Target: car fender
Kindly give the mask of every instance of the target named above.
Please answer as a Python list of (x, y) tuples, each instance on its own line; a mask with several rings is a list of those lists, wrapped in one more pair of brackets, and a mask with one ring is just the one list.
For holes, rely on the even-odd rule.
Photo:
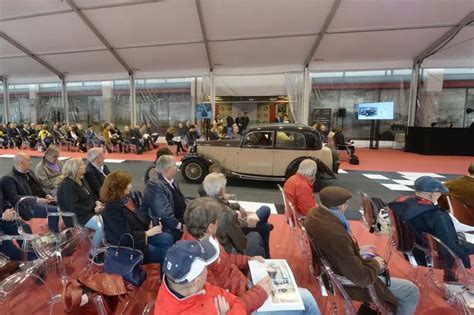
[(336, 176), (332, 170), (327, 167), (325, 163), (318, 159), (314, 157), (310, 156), (303, 156), (305, 157), (300, 157), (294, 160), (289, 164), (285, 173), (285, 177), (288, 178), (295, 173), (297, 169), (299, 164), (302, 160), (309, 159), (314, 160), (317, 164), (318, 172), (323, 173), (328, 175), (332, 178), (336, 178)]
[(203, 162), (208, 167), (212, 165), (212, 164), (216, 164), (225, 172), (223, 173), (227, 173), (227, 171), (222, 165), (222, 164), (206, 155), (198, 153), (190, 153), (192, 154), (188, 154), (182, 158), (182, 163), (186, 161), (187, 160), (197, 159)]

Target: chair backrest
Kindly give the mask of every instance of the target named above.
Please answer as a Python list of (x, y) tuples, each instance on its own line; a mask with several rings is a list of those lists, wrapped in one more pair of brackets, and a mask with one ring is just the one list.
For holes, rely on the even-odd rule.
[(360, 190), (358, 190), (357, 195), (361, 204), (363, 211), (362, 220), (363, 225), (367, 227), (370, 233), (379, 232), (380, 230), (377, 224), (377, 220), (379, 212), (378, 208), (373, 201), (367, 194)]
[(460, 222), (471, 226), (474, 226), (474, 209), (471, 209), (466, 205), (458, 199), (452, 196), (446, 195), (446, 198), (452, 213)]
[(294, 228), (295, 224), (294, 218), (293, 217), (292, 212), (289, 205), (289, 201), (281, 185), (280, 184), (276, 184), (279, 189), (282, 195), (283, 202), (284, 202), (285, 211), (285, 215), (288, 223), (291, 228)]
[(400, 220), (391, 208), (388, 208), (388, 211), (392, 227), (392, 237), (398, 250), (405, 253), (412, 251), (415, 246), (415, 235), (410, 229), (407, 224)]
[(150, 315), (154, 313), (155, 305), (155, 300), (152, 300), (154, 301), (149, 302), (145, 307), (142, 313), (142, 315)]
[(463, 284), (467, 287), (469, 286), (469, 276), (462, 261), (449, 247), (436, 237), (428, 233), (423, 233), (423, 239), (429, 251), (427, 255), (427, 263), (430, 268), (442, 270), (444, 271), (442, 282), (455, 282)]
[[(320, 257), (321, 265), (321, 269), (324, 276), (325, 276), (326, 282), (325, 282), (328, 287), (328, 289), (333, 295), (335, 299), (332, 303), (331, 308), (331, 314), (335, 314), (356, 315), (357, 311), (355, 308), (351, 298), (344, 288), (342, 284), (334, 273), (330, 267), (328, 262), (324, 258)], [(338, 300), (342, 300), (342, 303), (337, 301)]]

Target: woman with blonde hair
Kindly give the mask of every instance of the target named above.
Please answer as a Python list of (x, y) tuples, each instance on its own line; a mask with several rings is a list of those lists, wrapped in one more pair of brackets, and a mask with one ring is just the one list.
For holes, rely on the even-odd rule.
[[(166, 252), (174, 244), (174, 239), (172, 235), (162, 231), (162, 226), (160, 221), (151, 223), (148, 215), (140, 213), (134, 206), (132, 201), (128, 196), (132, 188), (132, 177), (127, 171), (115, 171), (108, 175), (105, 180), (100, 192), (101, 199), (105, 205), (102, 213), (104, 224), (104, 228), (107, 242), (113, 245), (118, 245), (120, 239), (123, 234), (128, 233), (133, 236), (135, 247), (144, 253), (144, 263), (160, 263), (163, 272), (163, 262)], [(122, 238), (122, 246), (133, 246), (131, 238)]]
[[(79, 224), (87, 228), (95, 230), (92, 242), (94, 250), (100, 246), (103, 238), (103, 231), (101, 225), (101, 218), (99, 217), (102, 207), (102, 203), (96, 200), (87, 182), (84, 178), (86, 168), (84, 163), (81, 158), (71, 158), (65, 162), (62, 172), (64, 179), (58, 189), (57, 198), (60, 209), (67, 212), (72, 212), (76, 214)], [(73, 223), (65, 217), (65, 224), (70, 227)]]
[(56, 195), (56, 191), (59, 185), (62, 180), (61, 171), (62, 173), (63, 163), (59, 161), (60, 151), (56, 146), (52, 145), (45, 150), (43, 158), (40, 163), (38, 163), (35, 169), (35, 174), (45, 192), (54, 196)]

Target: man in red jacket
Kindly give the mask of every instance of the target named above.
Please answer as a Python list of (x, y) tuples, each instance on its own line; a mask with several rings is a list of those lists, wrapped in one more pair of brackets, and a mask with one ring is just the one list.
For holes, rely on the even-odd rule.
[[(263, 261), (263, 258), (259, 256), (251, 257), (238, 254), (228, 254), (224, 249), (220, 243), (219, 258), (208, 266), (208, 282), (223, 288), (239, 297), (243, 302), (249, 314), (254, 312), (263, 305), (271, 293), (271, 280), (268, 276), (257, 283), (250, 285), (246, 275), (248, 272), (248, 260), (254, 260)], [(205, 197), (194, 199), (187, 207), (184, 215), (184, 219), (186, 228), (182, 240), (195, 240), (214, 236), (217, 230), (217, 214), (221, 205), (212, 198)], [(300, 293), (305, 307), (304, 311), (279, 311), (275, 314), (283, 315), (290, 314), (305, 314), (320, 315), (319, 309), (313, 297), (309, 291), (305, 289), (300, 289)], [(270, 312), (265, 312), (264, 314), (270, 314)]]
[(295, 207), (297, 212), (306, 218), (310, 209), (316, 207), (315, 199), (313, 193), (313, 183), (315, 182), (317, 170), (317, 165), (315, 161), (310, 159), (306, 159), (300, 162), (299, 167), (296, 174), (292, 175), (285, 183), (283, 189), (285, 194)]
[(201, 314), (234, 315), (246, 314), (246, 310), (241, 300), (232, 294), (221, 288), (210, 284), (206, 282), (207, 276), (207, 266), (215, 261), (219, 256), (219, 249), (217, 241), (210, 236), (199, 241), (179, 241), (167, 251), (164, 263), (164, 277), (157, 297), (154, 315), (163, 314)]

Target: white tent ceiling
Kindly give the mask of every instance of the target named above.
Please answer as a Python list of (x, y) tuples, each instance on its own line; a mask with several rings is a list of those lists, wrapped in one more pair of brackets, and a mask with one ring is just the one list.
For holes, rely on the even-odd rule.
[[(180, 0), (158, 1), (130, 0), (73, 0), (81, 11), (138, 77), (192, 75), (208, 73), (211, 67), (219, 74), (266, 73), (301, 70), (321, 30), (335, 0)], [(397, 68), (411, 67), (415, 57), (474, 9), (474, 0), (342, 0), (309, 65), (310, 70), (323, 70)], [(83, 78), (127, 78), (126, 70), (65, 0), (0, 0), (0, 31), (65, 75), (68, 80)], [(13, 82), (47, 80), (57, 76), (0, 37), (0, 76), (8, 77)], [(432, 67), (474, 67), (474, 25), (466, 27), (437, 54), (427, 59), (424, 65)], [(199, 2), (202, 14), (200, 18), (198, 7)]]

